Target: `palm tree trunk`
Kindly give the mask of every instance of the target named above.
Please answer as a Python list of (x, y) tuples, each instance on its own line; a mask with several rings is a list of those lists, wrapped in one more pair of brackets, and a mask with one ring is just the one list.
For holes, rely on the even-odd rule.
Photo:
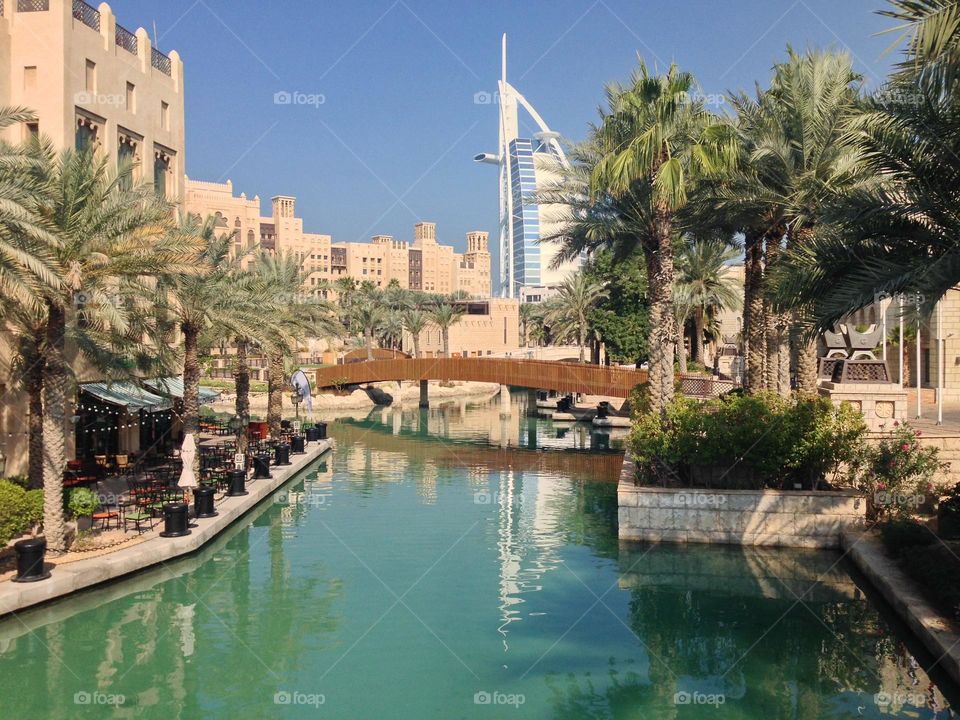
[(585, 322), (580, 322), (578, 330), (579, 358), (580, 365), (585, 363), (585, 347), (586, 343), (587, 327)]
[(249, 398), (250, 382), (250, 376), (248, 360), (248, 344), (245, 338), (236, 338), (237, 352), (234, 369), (234, 375), (236, 395), (235, 412), (239, 422), (239, 429), (237, 437), (237, 453), (245, 453), (248, 445), (247, 429), (250, 415), (250, 402)]
[(763, 271), (762, 257), (763, 249), (763, 236), (756, 232), (747, 234), (746, 245), (744, 288), (743, 341), (745, 352), (746, 375), (745, 384), (748, 392), (757, 393), (765, 387), (764, 373), (767, 362), (767, 345), (764, 312)]
[(269, 355), (268, 394), (267, 419), (269, 435), (275, 439), (279, 438), (281, 430), (282, 400), (282, 393), (284, 385), (283, 356), (281, 352), (271, 351)]
[[(790, 353), (786, 317), (781, 313), (775, 313), (765, 302), (766, 318), (765, 328), (766, 344), (766, 390), (785, 396), (790, 395), (789, 369), (790, 365)], [(764, 265), (767, 273), (779, 256), (781, 235), (778, 229), (766, 234)]]
[(420, 336), (419, 332), (417, 333), (412, 333), (414, 356), (415, 360), (420, 358)]
[(694, 360), (702, 365), (706, 366), (704, 343), (705, 319), (703, 307), (699, 307), (694, 309), (694, 329), (695, 337), (692, 346), (692, 352), (694, 356)]
[(810, 337), (810, 330), (805, 324), (797, 322), (795, 326), (797, 330), (796, 338), (797, 354), (797, 388), (799, 393), (810, 395), (817, 395), (818, 381), (818, 347), (816, 337)]
[(686, 350), (683, 338), (683, 322), (677, 322), (676, 341), (676, 352), (678, 359), (679, 369), (681, 373), (685, 373), (688, 371)]
[(659, 275), (658, 253), (646, 250), (645, 254), (648, 282), (649, 323), (648, 342), (648, 383), (650, 398), (650, 409), (654, 412), (662, 412), (665, 407), (665, 403), (662, 393), (663, 352), (662, 343), (662, 336), (657, 329), (665, 322), (664, 313), (665, 308), (661, 300), (661, 294), (655, 291), (655, 284)]
[(365, 327), (364, 330), (365, 344), (367, 352), (367, 360), (373, 360), (373, 331), (372, 327)]
[(31, 352), (25, 360), (28, 364), (26, 375), (26, 385), (28, 396), (29, 417), (28, 428), (28, 479), (30, 488), (42, 488), (44, 481), (43, 396), (45, 368), (43, 360), (38, 353), (39, 343), (31, 347)]
[[(198, 352), (198, 346), (199, 328), (188, 322), (181, 325), (181, 330), (184, 340), (184, 384), (183, 407), (183, 434), (194, 434), (196, 442), (199, 442), (199, 390), (200, 368)], [(200, 464), (199, 457), (200, 453), (196, 452), (192, 468), (194, 473), (199, 477)]]
[(449, 326), (445, 326), (441, 328), (442, 340), (443, 355), (446, 359), (450, 357), (449, 340)]
[(44, 533), (50, 550), (54, 555), (66, 551), (63, 503), (63, 474), (66, 462), (65, 455), (65, 409), (69, 380), (65, 354), (65, 341), (66, 319), (63, 309), (52, 303), (48, 303), (48, 316), (46, 332), (46, 364), (42, 395), (43, 399), (43, 414), (42, 418), (44, 463), (43, 468), (44, 508)]
[(663, 307), (659, 329), (655, 329), (662, 351), (661, 360), (661, 392), (662, 402), (661, 411), (665, 411), (667, 405), (673, 401), (675, 384), (674, 365), (674, 343), (675, 325), (672, 321), (673, 315), (673, 299), (674, 267), (672, 225), (668, 212), (661, 209), (657, 222), (657, 250), (658, 258), (656, 280), (654, 288), (657, 303)]

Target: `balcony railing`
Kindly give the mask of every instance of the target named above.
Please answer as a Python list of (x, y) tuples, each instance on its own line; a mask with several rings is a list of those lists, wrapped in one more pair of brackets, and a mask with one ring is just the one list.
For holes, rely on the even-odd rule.
[(152, 48), (151, 59), (151, 63), (153, 67), (167, 75), (170, 76), (172, 75), (171, 61), (169, 57), (155, 48)]
[(138, 37), (117, 23), (115, 30), (115, 39), (116, 45), (134, 55), (138, 55)]
[(30, 12), (49, 11), (49, 0), (17, 0), (17, 12)]
[(73, 0), (72, 10), (73, 17), (89, 27), (99, 32), (100, 28), (100, 14), (98, 10), (82, 0)]
[(0, 0), (0, 16), (1, 18), (4, 14), (4, 5), (3, 0)]

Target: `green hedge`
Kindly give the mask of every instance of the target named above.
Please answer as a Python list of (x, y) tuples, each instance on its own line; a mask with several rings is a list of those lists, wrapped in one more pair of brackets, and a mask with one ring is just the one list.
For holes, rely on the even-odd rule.
[(848, 403), (836, 409), (827, 398), (784, 398), (774, 394), (754, 395), (732, 394), (703, 403), (680, 395), (667, 407), (665, 419), (656, 413), (642, 413), (637, 416), (628, 443), (638, 468), (638, 481), (645, 484), (703, 486), (725, 489), (792, 489), (797, 482), (805, 488), (815, 487), (828, 475), (862, 454), (866, 432), (862, 416)]
[(960, 542), (951, 542), (915, 546), (904, 550), (902, 557), (904, 570), (918, 582), (931, 601), (949, 617), (960, 617), (960, 546)]
[(42, 490), (25, 490), (22, 486), (5, 479), (0, 481), (0, 546), (4, 546), (12, 539), (22, 534), (43, 520), (43, 495)]

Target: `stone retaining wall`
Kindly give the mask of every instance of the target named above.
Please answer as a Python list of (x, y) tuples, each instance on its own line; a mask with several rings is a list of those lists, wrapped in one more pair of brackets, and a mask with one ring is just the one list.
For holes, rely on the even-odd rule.
[(858, 493), (850, 492), (719, 490), (645, 487), (634, 485), (635, 467), (627, 452), (618, 488), (619, 538), (627, 540), (709, 543), (824, 548), (840, 548), (842, 533), (864, 527), (866, 502)]

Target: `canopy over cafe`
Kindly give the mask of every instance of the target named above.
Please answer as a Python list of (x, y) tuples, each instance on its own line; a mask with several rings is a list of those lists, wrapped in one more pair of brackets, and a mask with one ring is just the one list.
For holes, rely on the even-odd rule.
[[(183, 380), (177, 377), (146, 380), (141, 385), (130, 382), (94, 382), (81, 384), (74, 417), (76, 460), (86, 460), (97, 456), (126, 455), (137, 458), (166, 455), (182, 442), (182, 416)], [(200, 404), (211, 403), (219, 397), (219, 391), (200, 387)]]

